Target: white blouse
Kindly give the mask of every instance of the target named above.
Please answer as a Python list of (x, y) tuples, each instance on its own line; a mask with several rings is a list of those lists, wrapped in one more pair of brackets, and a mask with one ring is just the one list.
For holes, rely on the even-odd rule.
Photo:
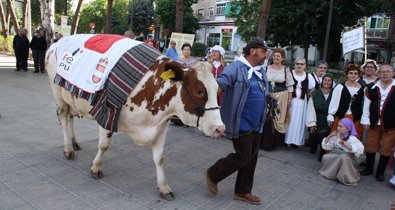
[[(267, 76), (268, 81), (271, 82), (272, 87), (274, 87), (274, 83), (281, 83), (285, 81), (285, 78), (284, 69), (278, 70), (274, 69), (271, 65), (269, 66), (268, 66), (266, 74)], [(290, 68), (286, 68), (286, 86), (288, 90), (288, 92), (293, 92), (293, 88), (294, 82), (292, 75), (289, 69)]]
[(339, 136), (339, 134), (338, 134), (335, 136), (330, 137), (329, 141), (326, 144), (326, 139), (328, 138), (324, 138), (322, 142), (322, 148), (325, 150), (332, 150), (334, 147), (339, 148), (347, 152), (353, 153), (356, 157), (358, 157), (363, 154), (364, 150), (364, 147), (360, 140), (356, 137), (354, 136), (350, 136), (348, 140), (346, 142), (350, 147), (351, 145), (351, 149), (340, 144), (341, 139)]

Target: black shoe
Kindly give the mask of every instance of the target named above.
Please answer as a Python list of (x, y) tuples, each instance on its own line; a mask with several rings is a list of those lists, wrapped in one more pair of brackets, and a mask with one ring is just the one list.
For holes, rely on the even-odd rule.
[(13, 71), (20, 71), (20, 69), (16, 69)]
[(369, 169), (365, 169), (361, 171), (360, 174), (362, 176), (368, 176), (373, 174), (373, 171), (367, 170)]
[(297, 149), (300, 148), (296, 145), (294, 144), (292, 144), (290, 145), (292, 149)]
[(36, 70), (32, 73), (40, 73), (38, 72), (40, 71)]
[(29, 70), (27, 69), (22, 69), (26, 72)]
[(43, 70), (41, 70), (41, 73), (44, 74), (46, 72)]
[(381, 182), (385, 181), (384, 180), (384, 175), (380, 174), (381, 175), (376, 175), (376, 181)]

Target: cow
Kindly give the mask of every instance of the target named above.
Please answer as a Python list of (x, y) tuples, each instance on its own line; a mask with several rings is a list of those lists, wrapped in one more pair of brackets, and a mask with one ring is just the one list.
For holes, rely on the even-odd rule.
[[(218, 137), (224, 133), (225, 127), (221, 119), (216, 96), (219, 88), (211, 72), (211, 65), (204, 62), (199, 62), (193, 67), (184, 67), (178, 63), (164, 56), (159, 56), (128, 96), (121, 109), (118, 122), (118, 132), (126, 133), (137, 145), (150, 145), (153, 153), (153, 159), (156, 168), (157, 184), (161, 198), (168, 200), (174, 200), (174, 195), (165, 177), (163, 166), (164, 160), (164, 146), (169, 125), (169, 117), (174, 116), (179, 117), (183, 123), (189, 126), (196, 127), (207, 135), (213, 137)], [(71, 160), (75, 158), (75, 152), (81, 149), (75, 137), (73, 125), (73, 117), (82, 117), (93, 119), (90, 113), (92, 106), (86, 99), (81, 98), (53, 82), (57, 72), (57, 59), (56, 50), (59, 42), (51, 46), (46, 55), (46, 67), (57, 107), (57, 114), (63, 131), (64, 141), (64, 156)], [(102, 158), (109, 146), (113, 131), (106, 129), (99, 125), (99, 136), (98, 151), (93, 161), (90, 171), (93, 178), (99, 179), (103, 178), (102, 165)], [(174, 77), (162, 78), (162, 74), (171, 71)]]

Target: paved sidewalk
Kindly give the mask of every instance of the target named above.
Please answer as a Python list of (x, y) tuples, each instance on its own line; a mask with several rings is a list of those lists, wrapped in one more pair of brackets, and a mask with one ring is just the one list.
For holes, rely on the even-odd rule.
[[(362, 177), (360, 183), (355, 187), (341, 185), (335, 181), (327, 180), (318, 173), (320, 166), (316, 155), (309, 154), (304, 147), (298, 150), (285, 149), (273, 152), (260, 151), (256, 172), (253, 192), (263, 198), (263, 205), (255, 206), (233, 200), (234, 174), (219, 184), (219, 194), (213, 198), (206, 189), (204, 170), (220, 158), (233, 151), (231, 141), (224, 139), (214, 139), (206, 137), (196, 129), (180, 127), (171, 125), (165, 148), (165, 169), (168, 181), (176, 196), (175, 201), (165, 201), (160, 198), (156, 186), (156, 174), (150, 148), (135, 145), (125, 134), (114, 134), (110, 148), (104, 156), (104, 178), (96, 181), (90, 177), (89, 170), (92, 161), (97, 151), (97, 126), (95, 122), (84, 119), (76, 119), (76, 136), (83, 150), (76, 153), (76, 160), (70, 161), (63, 157), (63, 140), (62, 131), (56, 116), (56, 109), (46, 74), (32, 74), (32, 68), (27, 72), (14, 72), (15, 58), (0, 54), (0, 113), (3, 117), (0, 121), (0, 209), (176, 209), (325, 209), (389, 209), (389, 201), (395, 197), (395, 188), (386, 182), (379, 183), (372, 177)], [(387, 171), (386, 178), (389, 179), (391, 172)]]

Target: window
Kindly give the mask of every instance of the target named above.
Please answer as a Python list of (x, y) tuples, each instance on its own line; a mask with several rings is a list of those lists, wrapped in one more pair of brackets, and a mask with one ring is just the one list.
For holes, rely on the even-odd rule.
[(217, 3), (216, 7), (217, 5), (216, 11), (216, 15), (219, 16), (223, 15), (226, 5), (226, 3)]
[(198, 9), (197, 12), (197, 16), (199, 17), (203, 17), (204, 15), (204, 9)]
[(368, 38), (385, 39), (388, 37), (388, 32), (390, 23), (390, 19), (389, 17), (377, 16), (373, 16), (368, 19), (367, 30), (367, 36)]
[(222, 34), (218, 33), (210, 33), (208, 37), (207, 38), (207, 45), (209, 46), (220, 45), (220, 35)]
[(369, 21), (368, 27), (369, 25), (370, 27), (368, 28), (381, 29), (388, 29), (389, 27), (390, 20), (389, 18), (381, 17), (371, 17)]
[(209, 16), (211, 16), (209, 17), (214, 16), (214, 8), (213, 7), (209, 7)]

